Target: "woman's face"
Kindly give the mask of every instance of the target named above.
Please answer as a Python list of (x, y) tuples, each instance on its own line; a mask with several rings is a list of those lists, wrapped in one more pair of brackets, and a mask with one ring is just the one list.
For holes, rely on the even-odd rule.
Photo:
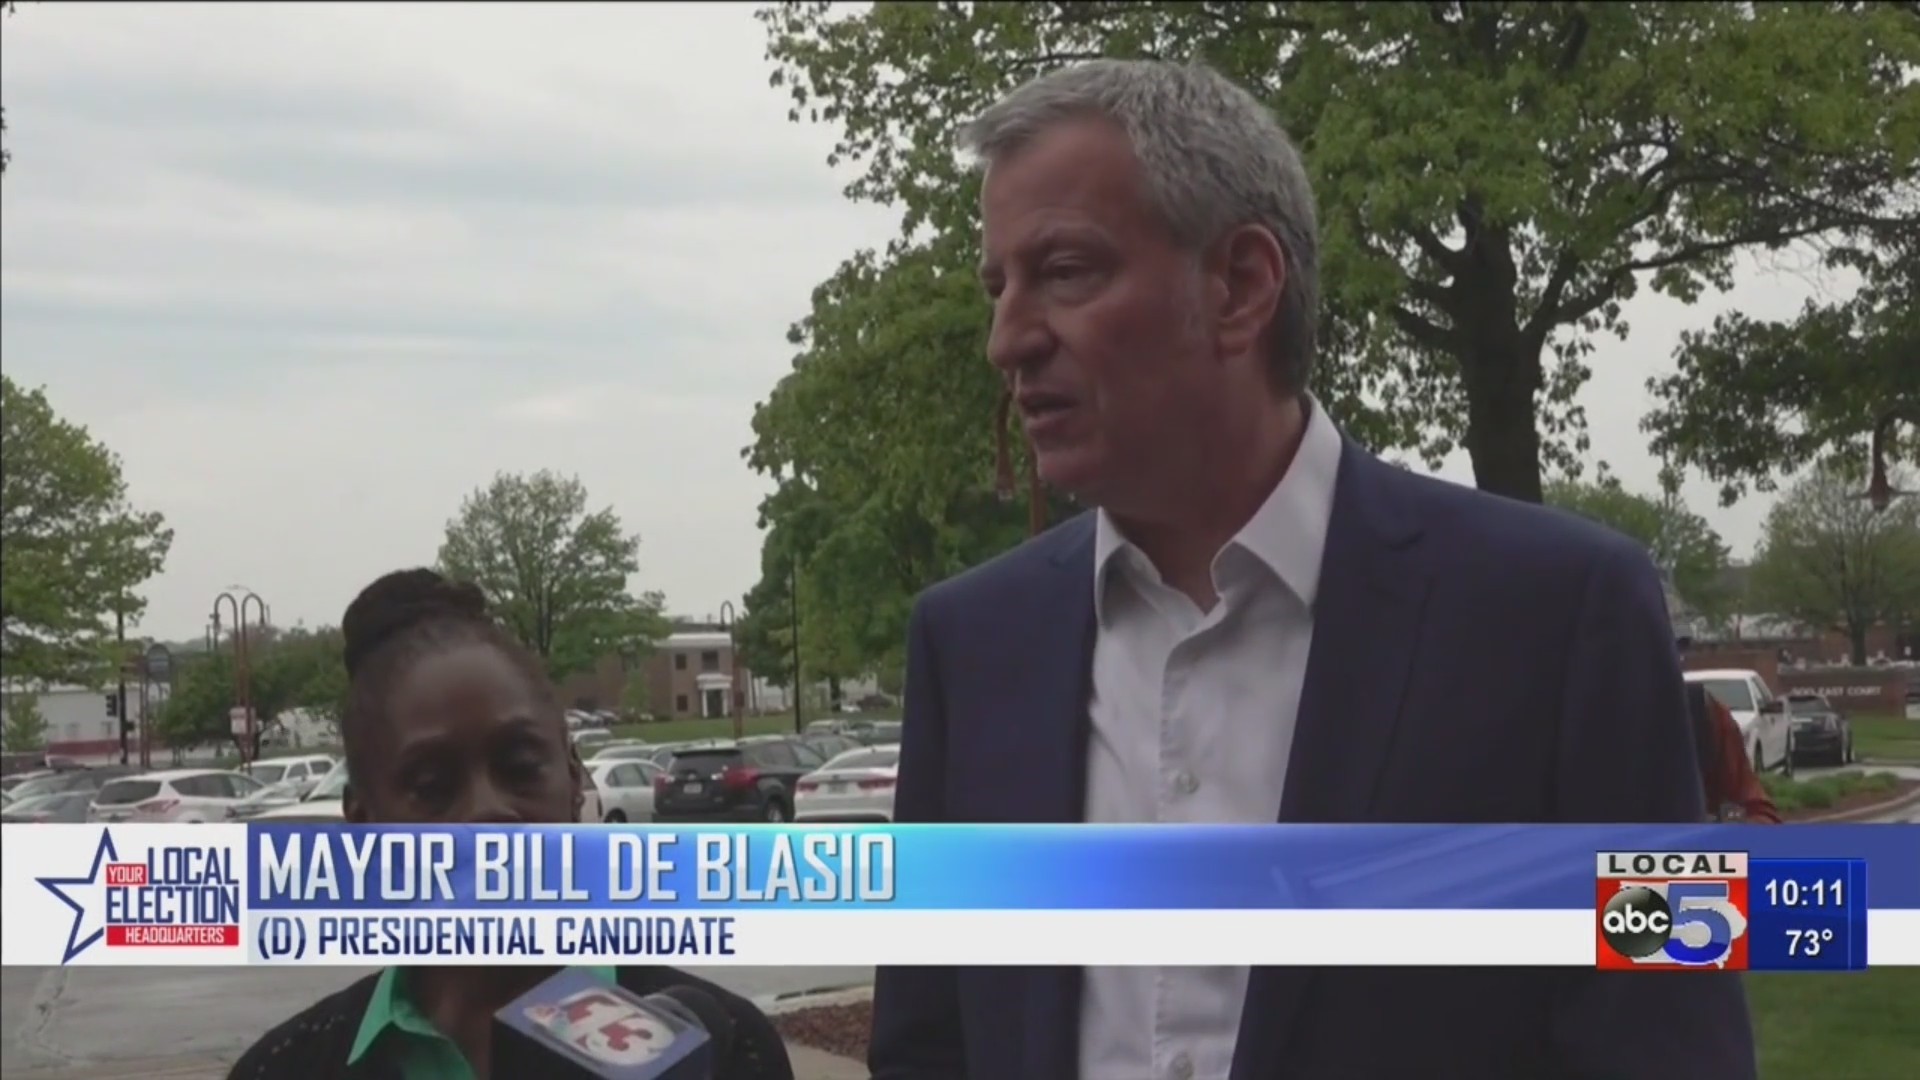
[(353, 732), (372, 744), (353, 756), (357, 764), (344, 800), (345, 819), (354, 823), (562, 823), (576, 820), (582, 794), (582, 778), (563, 723), (511, 660), (491, 645), (476, 643), (427, 654), (403, 670), (388, 695), (383, 718)]

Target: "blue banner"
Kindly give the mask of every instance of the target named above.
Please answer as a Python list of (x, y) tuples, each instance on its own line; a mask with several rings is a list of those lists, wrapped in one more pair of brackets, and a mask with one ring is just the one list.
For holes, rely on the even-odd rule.
[(1590, 909), (1595, 902), (1596, 855), (1601, 852), (1745, 852), (1754, 860), (1860, 860), (1866, 864), (1867, 907), (1920, 910), (1920, 825), (1780, 826), (1170, 826), (1014, 825), (737, 827), (555, 826), (349, 827), (257, 824), (248, 826), (247, 903), (250, 910), (391, 909), (602, 909), (611, 905), (674, 909), (1160, 910), (1225, 909), (1525, 910)]

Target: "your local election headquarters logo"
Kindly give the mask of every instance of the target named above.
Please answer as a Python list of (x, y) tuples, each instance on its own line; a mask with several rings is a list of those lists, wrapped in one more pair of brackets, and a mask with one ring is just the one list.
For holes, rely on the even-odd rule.
[(68, 965), (97, 944), (110, 951), (158, 948), (238, 948), (241, 944), (241, 883), (234, 874), (231, 849), (224, 845), (128, 845), (124, 855), (110, 830), (103, 829), (84, 876), (38, 878), (37, 882), (72, 911), (73, 917), (61, 963)]

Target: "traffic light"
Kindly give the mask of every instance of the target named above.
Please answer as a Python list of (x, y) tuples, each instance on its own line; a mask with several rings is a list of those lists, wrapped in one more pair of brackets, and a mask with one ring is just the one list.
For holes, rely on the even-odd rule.
[(110, 718), (115, 718), (119, 716), (119, 699), (117, 693), (110, 693), (105, 695), (106, 711), (106, 715)]

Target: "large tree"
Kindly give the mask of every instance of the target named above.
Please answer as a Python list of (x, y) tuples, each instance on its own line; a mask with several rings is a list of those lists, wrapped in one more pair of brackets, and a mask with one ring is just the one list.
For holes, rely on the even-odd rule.
[(1695, 614), (1715, 624), (1730, 614), (1731, 597), (1724, 575), (1730, 550), (1706, 520), (1689, 509), (1678, 495), (1677, 475), (1667, 474), (1658, 497), (1630, 491), (1603, 469), (1595, 482), (1556, 480), (1546, 485), (1546, 501), (1613, 528), (1645, 546), (1654, 562), (1670, 575), (1674, 591)]
[(639, 534), (626, 532), (612, 507), (589, 511), (588, 491), (579, 480), (543, 470), (531, 475), (498, 474), (490, 484), (471, 493), (449, 524), (438, 556), (441, 569), (450, 576), (480, 585), (504, 623), (544, 661), (556, 679), (591, 667), (606, 656), (629, 650), (645, 651), (668, 632), (660, 593), (633, 594), (628, 583), (638, 571)]
[(1807, 462), (1833, 454), (1865, 462), (1880, 432), (1879, 452), (1888, 463), (1920, 462), (1920, 226), (1905, 233), (1890, 233), (1877, 251), (1838, 251), (1833, 260), (1838, 268), (1859, 272), (1864, 284), (1853, 296), (1834, 302), (1810, 302), (1793, 318), (1773, 319), (1735, 312), (1719, 318), (1709, 330), (1685, 335), (1675, 374), (1649, 382), (1660, 403), (1645, 423), (1656, 449), (1720, 482), (1725, 504), (1740, 498), (1750, 486), (1768, 491)]
[[(1900, 195), (1915, 177), (1920, 20), (1899, 4), (1523, 4), (1191, 3), (879, 4), (851, 13), (820, 2), (789, 2), (764, 9), (776, 84), (792, 94), (794, 119), (833, 123), (841, 134), (831, 159), (864, 165), (848, 194), (902, 207), (905, 237), (890, 259), (931, 258), (938, 326), (986, 324), (984, 303), (962, 297), (972, 261), (977, 185), (951, 150), (956, 127), (1014, 84), (1060, 64), (1098, 56), (1204, 58), (1270, 102), (1301, 144), (1321, 203), (1327, 324), (1317, 384), (1333, 413), (1376, 449), (1415, 448), (1429, 463), (1464, 445), (1481, 488), (1538, 501), (1543, 463), (1571, 468), (1586, 439), (1577, 397), (1594, 337), (1624, 331), (1621, 306), (1645, 286), (1686, 300), (1727, 283), (1737, 253), (1815, 238), (1837, 250), (1857, 245), (1862, 234), (1915, 222)], [(931, 353), (898, 327), (886, 334), (910, 348), (880, 384), (818, 389), (815, 401), (851, 394), (883, 399), (853, 409), (905, 417), (905, 425), (818, 433), (824, 439), (873, 442), (875, 473), (914, 471), (944, 460), (949, 417), (983, 418), (996, 386), (978, 350)], [(962, 472), (925, 480), (959, 486), (972, 476)]]
[(1848, 636), (1854, 663), (1866, 663), (1866, 633), (1878, 623), (1899, 624), (1920, 612), (1920, 499), (1899, 500), (1879, 511), (1860, 496), (1864, 479), (1858, 466), (1840, 459), (1821, 463), (1788, 489), (1769, 514), (1751, 574), (1750, 591), (1762, 609), (1810, 627), (1836, 630)]
[[(952, 241), (937, 238), (926, 246), (899, 250), (891, 260), (857, 255), (816, 291), (812, 313), (789, 335), (800, 351), (789, 374), (754, 412), (755, 442), (744, 453), (750, 465), (780, 485), (761, 505), (762, 579), (747, 595), (742, 621), (743, 654), (755, 671), (784, 680), (791, 667), (791, 575), (800, 576), (803, 678), (874, 673), (886, 681), (899, 666), (912, 597), (923, 587), (1018, 543), (1029, 525), (1023, 442), (1008, 424), (1007, 469), (1014, 489), (1000, 491), (995, 434), (997, 384), (983, 378), (986, 322), (972, 273), (950, 273)], [(1045, 515), (1055, 521), (1072, 510), (1064, 500), (1041, 493)]]
[(161, 569), (173, 538), (160, 513), (139, 511), (130, 504), (118, 457), (82, 427), (59, 418), (41, 390), (26, 390), (0, 375), (0, 672), (5, 678), (44, 682), (69, 681), (96, 684), (115, 666), (115, 614), (136, 619), (146, 604), (134, 591)]

